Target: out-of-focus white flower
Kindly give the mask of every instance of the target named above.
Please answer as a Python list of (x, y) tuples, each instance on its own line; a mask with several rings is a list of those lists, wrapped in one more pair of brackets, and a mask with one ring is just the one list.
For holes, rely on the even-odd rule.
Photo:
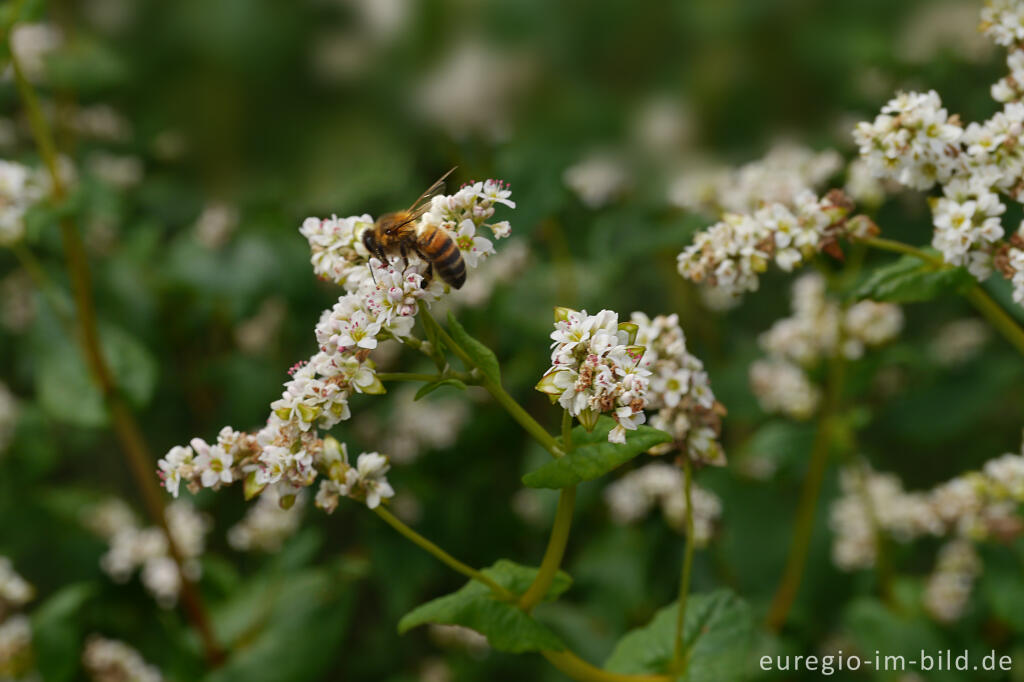
[(645, 349), (640, 366), (650, 371), (646, 409), (657, 410), (651, 420), (652, 426), (673, 435), (673, 442), (656, 446), (650, 452), (658, 455), (677, 450), (694, 461), (706, 465), (723, 466), (726, 462), (724, 450), (718, 441), (720, 430), (720, 418), (725, 410), (716, 401), (710, 385), (710, 379), (701, 361), (687, 350), (685, 336), (676, 315), (649, 317), (641, 312), (633, 312), (631, 322), (638, 326), (635, 343)]
[(137, 651), (123, 642), (92, 635), (87, 639), (82, 656), (82, 663), (93, 682), (162, 682), (163, 676), (157, 668), (147, 663)]
[(579, 198), (587, 207), (597, 209), (615, 200), (628, 186), (629, 180), (627, 169), (621, 159), (609, 154), (594, 154), (583, 159), (565, 170), (563, 174), (563, 181)]
[(939, 363), (949, 366), (962, 363), (976, 356), (991, 337), (991, 331), (989, 326), (981, 320), (974, 318), (964, 318), (947, 323), (936, 332), (929, 346), (931, 353)]
[(6, 557), (0, 555), (0, 619), (7, 610), (17, 609), (29, 602), (34, 596), (35, 592), (33, 587), (15, 571), (11, 561)]
[(30, 680), (39, 679), (33, 676), (32, 626), (29, 618), (22, 614), (15, 614), (0, 622), (0, 679), (9, 680)]
[(227, 539), (232, 548), (241, 551), (259, 551), (273, 553), (278, 551), (286, 540), (294, 534), (301, 521), (307, 498), (306, 491), (299, 491), (287, 507), (282, 507), (280, 491), (275, 487), (271, 487), (261, 495), (257, 501), (240, 521), (229, 529)]
[[(139, 570), (142, 583), (164, 609), (175, 605), (181, 586), (181, 576), (177, 565), (170, 555), (167, 537), (159, 527), (142, 528), (131, 509), (121, 500), (111, 499), (86, 509), (82, 521), (84, 525), (109, 543), (108, 551), (100, 558), (101, 568), (116, 582), (126, 582)], [(210, 530), (210, 520), (184, 501), (176, 501), (167, 506), (165, 513), (168, 528), (183, 559), (182, 570), (190, 580), (198, 579), (202, 573), (198, 559), (204, 550), (206, 533)]]
[[(685, 532), (686, 502), (683, 472), (675, 466), (660, 462), (654, 462), (629, 472), (605, 488), (604, 495), (612, 520), (619, 524), (635, 523), (646, 516), (656, 506), (660, 506), (667, 523), (679, 532)], [(721, 502), (715, 494), (691, 483), (691, 499), (693, 504), (694, 542), (697, 546), (705, 546), (712, 536), (714, 525), (721, 513)]]
[(462, 399), (431, 396), (430, 400), (414, 400), (415, 389), (409, 388), (395, 393), (393, 400), (393, 412), (384, 429), (372, 429), (381, 440), (381, 447), (393, 461), (404, 464), (412, 462), (426, 449), (444, 449), (454, 445), (462, 426), (470, 415), (466, 404)]
[(255, 315), (243, 321), (236, 327), (234, 335), (240, 350), (247, 354), (256, 355), (266, 352), (273, 344), (278, 335), (281, 325), (284, 321), (287, 310), (284, 300), (278, 295), (265, 300), (260, 306)]
[(35, 82), (41, 81), (45, 75), (46, 60), (48, 56), (61, 47), (64, 42), (64, 37), (60, 29), (48, 23), (29, 23), (17, 22), (11, 31), (10, 36), (10, 45), (26, 78), (30, 81)]
[(873, 208), (882, 204), (887, 193), (886, 182), (876, 176), (868, 162), (861, 158), (857, 158), (848, 165), (844, 192), (859, 205)]
[(9, 246), (19, 241), (23, 237), (25, 228), (23, 219), (25, 212), (45, 194), (45, 184), (42, 176), (24, 165), (0, 159), (0, 247)]
[(130, 140), (133, 134), (131, 122), (111, 106), (104, 104), (96, 104), (75, 109), (69, 116), (68, 125), (80, 136), (108, 142), (124, 142)]
[(133, 156), (114, 155), (104, 152), (96, 152), (90, 156), (87, 163), (89, 172), (104, 182), (122, 190), (134, 187), (142, 181), (144, 173), (144, 165), (140, 158)]
[(781, 413), (793, 419), (801, 420), (810, 418), (816, 411), (821, 398), (821, 391), (807, 377), (805, 373), (799, 366), (785, 360), (758, 360), (751, 365), (749, 373), (751, 389), (763, 410), (769, 413)]
[(608, 414), (618, 423), (607, 435), (610, 442), (624, 443), (627, 430), (634, 430), (647, 419), (644, 410), (650, 372), (639, 364), (644, 348), (633, 345), (636, 329), (631, 335), (629, 323), (619, 324), (617, 313), (605, 309), (595, 315), (559, 307), (556, 311), (555, 331), (551, 335), (552, 342), (551, 367), (537, 385), (537, 390), (557, 397), (559, 404), (588, 428), (592, 428), (600, 414)]
[(205, 205), (197, 219), (193, 229), (197, 241), (207, 248), (213, 250), (218, 249), (228, 242), (238, 225), (239, 221), (239, 213), (237, 207), (222, 201), (212, 200)]
[(707, 166), (685, 170), (669, 188), (669, 201), (676, 206), (717, 216), (723, 213), (751, 214), (767, 204), (781, 204), (792, 209), (803, 194), (820, 189), (824, 182), (842, 167), (842, 158), (833, 149), (820, 152), (784, 141), (774, 147), (763, 158), (735, 169)]
[(691, 113), (684, 103), (669, 95), (661, 95), (648, 100), (641, 105), (634, 114), (632, 124), (632, 135), (641, 148), (650, 156), (672, 158), (685, 148), (692, 138), (694, 125)]
[(457, 139), (478, 135), (494, 140), (504, 139), (510, 133), (518, 97), (532, 77), (533, 66), (530, 60), (522, 55), (501, 53), (475, 39), (456, 43), (441, 62), (431, 71), (425, 75), (414, 92), (413, 101), (418, 114)]
[(453, 682), (453, 674), (451, 668), (444, 659), (435, 657), (426, 659), (420, 664), (419, 675), (419, 682)]
[(992, 54), (992, 46), (977, 29), (977, 10), (975, 5), (956, 2), (933, 2), (916, 7), (907, 18), (900, 35), (895, 44), (899, 58), (910, 62), (924, 64), (948, 50), (959, 58), (975, 63), (985, 62)]
[(864, 300), (854, 304), (844, 311), (837, 302), (827, 298), (825, 278), (817, 273), (807, 273), (793, 283), (792, 305), (793, 315), (775, 322), (771, 328), (760, 336), (759, 343), (769, 357), (755, 362), (750, 369), (751, 386), (763, 409), (769, 412), (781, 412), (795, 419), (806, 419), (813, 414), (821, 397), (820, 392), (807, 378), (803, 368), (812, 368), (825, 358), (842, 357), (855, 360), (868, 348), (876, 348), (893, 340), (902, 331), (903, 313), (897, 305)]
[(956, 539), (947, 543), (940, 549), (935, 569), (927, 581), (923, 597), (923, 603), (926, 610), (937, 620), (944, 623), (950, 623), (957, 620), (963, 615), (969, 600), (975, 580), (981, 572), (982, 566), (980, 558), (970, 542), (962, 539)]

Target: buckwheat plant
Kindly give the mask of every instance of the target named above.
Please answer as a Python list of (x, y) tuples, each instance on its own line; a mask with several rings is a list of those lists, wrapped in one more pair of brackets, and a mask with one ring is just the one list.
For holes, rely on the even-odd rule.
[[(271, 403), (265, 427), (249, 434), (225, 425), (212, 443), (199, 438), (170, 449), (160, 461), (158, 475), (168, 494), (241, 486), (247, 499), (260, 498), (244, 520), (230, 531), (229, 540), (234, 547), (273, 549), (296, 527), (306, 488), (315, 488), (314, 506), (330, 514), (347, 498), (365, 506), (408, 539), (471, 580), (462, 590), (414, 609), (398, 624), (401, 631), (423, 624), (468, 628), (493, 648), (517, 653), (537, 651), (574, 680), (666, 681), (684, 673), (699, 621), (685, 611), (694, 546), (706, 544), (722, 505), (716, 496), (693, 486), (691, 464), (722, 466), (726, 461), (718, 439), (723, 408), (715, 399), (702, 363), (688, 352), (677, 317), (634, 314), (629, 322), (607, 309), (591, 314), (566, 308), (556, 308), (551, 348), (551, 364), (535, 387), (562, 410), (561, 435), (554, 436), (503, 389), (498, 357), (464, 330), (451, 311), (445, 327), (431, 313), (448, 302), (452, 294), (443, 282), (425, 277), (427, 264), (414, 256), (379, 261), (365, 250), (361, 236), (374, 225), (371, 215), (306, 219), (299, 230), (310, 244), (314, 273), (344, 289), (336, 303), (322, 314), (314, 330), (318, 351), (290, 369), (281, 398)], [(387, 451), (350, 455), (346, 445), (329, 432), (351, 419), (354, 394), (382, 396), (390, 383), (407, 381), (424, 384), (415, 398), (441, 387), (481, 386), (553, 459), (522, 478), (527, 487), (561, 490), (550, 540), (538, 569), (501, 559), (485, 570), (470, 567), (419, 534), (401, 519), (400, 496), (387, 478), (393, 463)], [(643, 485), (641, 506), (661, 505), (671, 525), (685, 531), (686, 539), (679, 603), (667, 609), (675, 625), (650, 636), (672, 654), (656, 661), (642, 660), (627, 636), (602, 670), (582, 660), (552, 631), (531, 615), (538, 604), (557, 598), (570, 584), (560, 569), (570, 532), (577, 484), (594, 479), (648, 451), (659, 456), (676, 452), (676, 464), (658, 463), (634, 471), (608, 490), (609, 500), (624, 500), (634, 481), (658, 480), (657, 489)], [(452, 195), (436, 196), (418, 224), (447, 230), (471, 271), (495, 254), (494, 242), (510, 235), (510, 223), (494, 218), (499, 209), (516, 207), (506, 183), (491, 180), (467, 183)], [(443, 420), (420, 407), (423, 416), (391, 434), (364, 428), (384, 446), (399, 447), (397, 461), (411, 465), (420, 443), (432, 448), (450, 445), (464, 414)], [(400, 344), (421, 353), (434, 364), (437, 373), (379, 372), (374, 356), (394, 359), (386, 349)], [(702, 596), (702, 604), (734, 603), (730, 594)], [(749, 612), (739, 613), (739, 627), (749, 634)], [(646, 426), (648, 410), (657, 428)], [(438, 425), (453, 433), (436, 434)], [(455, 370), (452, 355), (464, 366)]]
[(29, 679), (35, 675), (34, 653), (32, 647), (32, 631), (29, 618), (20, 612), (21, 608), (34, 598), (35, 589), (15, 571), (13, 566), (7, 557), (0, 556), (0, 679), (9, 680)]

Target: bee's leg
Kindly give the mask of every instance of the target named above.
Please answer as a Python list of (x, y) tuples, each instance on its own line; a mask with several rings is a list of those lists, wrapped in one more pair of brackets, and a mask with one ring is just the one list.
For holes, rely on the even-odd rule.
[(400, 246), (400, 253), (403, 260), (404, 267), (408, 268), (409, 264), (407, 247), (403, 242)]
[(432, 281), (433, 271), (433, 266), (431, 262), (427, 261), (427, 268), (424, 275), (423, 279), (421, 283), (421, 288), (427, 288)]

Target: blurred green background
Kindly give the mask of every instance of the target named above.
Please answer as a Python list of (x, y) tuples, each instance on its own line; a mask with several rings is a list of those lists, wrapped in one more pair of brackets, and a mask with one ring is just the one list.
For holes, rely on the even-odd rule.
[[(251, 0), (29, 0), (21, 16), (51, 23), (64, 35), (38, 83), (78, 177), (71, 205), (90, 249), (99, 315), (118, 349), (118, 370), (156, 456), (196, 435), (211, 440), (222, 425), (258, 428), (292, 364), (314, 351), (313, 325), (340, 291), (314, 279), (299, 225), (306, 216), (377, 214), (405, 206), (440, 173), (457, 164), (454, 184), (492, 176), (510, 181), (518, 208), (506, 212), (513, 234), (527, 261), (484, 302), (459, 308), (459, 318), (501, 358), (507, 387), (553, 430), (558, 416), (531, 387), (546, 368), (552, 305), (679, 314), (692, 351), (707, 363), (716, 395), (729, 409), (723, 432), (730, 468), (700, 473), (699, 482), (720, 495), (725, 509), (714, 541), (696, 557), (695, 590), (730, 585), (763, 613), (781, 572), (813, 427), (764, 415), (746, 385), (758, 334), (788, 312), (789, 279), (775, 272), (733, 312), (711, 313), (675, 271), (675, 254), (713, 217), (684, 213), (665, 200), (669, 180), (700, 158), (738, 164), (759, 158), (780, 137), (854, 156), (849, 131), (901, 88), (937, 88), (947, 106), (972, 121), (995, 111), (987, 86), (1004, 74), (1003, 55), (973, 31), (980, 3), (867, 0), (693, 0), (682, 2), (315, 0), (288, 3)], [(246, 634), (236, 660), (209, 679), (179, 611), (159, 609), (136, 581), (116, 586), (99, 569), (104, 545), (81, 526), (81, 508), (112, 493), (142, 508), (97, 394), (46, 298), (26, 284), (17, 259), (0, 250), (4, 305), (28, 308), (21, 323), (0, 326), (0, 376), (20, 402), (20, 416), (0, 474), (0, 547), (51, 608), (56, 629), (44, 644), (48, 679), (78, 679), (77, 648), (90, 631), (125, 639), (174, 680), (561, 680), (538, 656), (469, 653), (440, 645), (423, 629), (398, 637), (395, 623), (412, 606), (456, 588), (462, 581), (352, 503), (329, 516), (309, 508), (300, 532), (275, 556), (238, 553), (224, 537), (247, 508), (237, 489), (195, 498), (213, 520), (201, 587), (223, 629)], [(860, 448), (878, 469), (899, 472), (910, 487), (927, 487), (1019, 445), (1024, 365), (1000, 339), (952, 371), (920, 352), (942, 324), (970, 313), (953, 298), (908, 308), (902, 341), (855, 364), (851, 392), (864, 407)], [(487, 565), (503, 555), (530, 564), (542, 555), (555, 498), (520, 494), (519, 476), (544, 455), (486, 398), (440, 391), (426, 400), (444, 410), (459, 402), (470, 412), (449, 446), (421, 445), (415, 463), (396, 463), (391, 478), (418, 530), (472, 565)], [(811, 654), (838, 637), (870, 652), (883, 634), (888, 646), (998, 647), (1024, 661), (1024, 622), (1000, 601), (1024, 605), (1020, 547), (995, 547), (968, 618), (942, 630), (918, 613), (886, 611), (873, 596), (871, 574), (842, 574), (831, 565), (824, 503), (805, 579), (789, 628), (762, 647)], [(540, 612), (585, 659), (600, 663), (621, 634), (673, 599), (683, 539), (657, 515), (629, 528), (610, 525), (600, 482), (583, 485), (565, 568), (577, 581), (565, 601)], [(355, 452), (380, 448), (411, 399), (403, 392), (393, 399), (362, 396), (353, 401), (354, 418), (334, 431)], [(624, 190), (599, 207), (589, 207), (564, 183), (564, 170), (596, 153), (614, 156), (628, 179)], [(886, 234), (920, 245), (931, 239), (924, 197), (908, 194), (883, 205), (877, 217)], [(29, 215), (29, 245), (61, 291), (68, 290), (54, 210), (41, 206)], [(33, 162), (36, 158), (12, 81), (0, 81), (4, 158)], [(895, 548), (909, 594), (931, 566), (934, 547)], [(90, 128), (75, 114), (102, 105), (116, 111), (115, 124)], [(744, 458), (771, 458), (775, 472), (765, 481), (744, 474)], [(62, 615), (48, 598), (80, 589), (84, 607)], [(418, 360), (409, 354), (389, 365), (415, 372)], [(830, 472), (824, 502), (836, 494)]]

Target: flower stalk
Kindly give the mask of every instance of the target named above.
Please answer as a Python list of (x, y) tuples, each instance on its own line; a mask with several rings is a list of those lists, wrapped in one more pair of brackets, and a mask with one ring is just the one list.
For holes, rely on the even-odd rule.
[[(1008, 341), (1020, 352), (1024, 355), (1024, 330), (982, 287), (980, 283), (974, 283), (964, 295), (967, 301)], [(890, 239), (874, 237), (859, 240), (872, 248), (913, 256), (938, 268), (948, 269), (953, 267), (946, 263), (942, 259), (914, 246)]]
[[(95, 309), (92, 298), (92, 281), (84, 244), (73, 220), (65, 213), (59, 221), (66, 266), (71, 282), (75, 312), (78, 319), (78, 338), (88, 367), (107, 404), (113, 426), (132, 473), (141, 492), (147, 513), (167, 537), (169, 552), (175, 563), (181, 579), (183, 605), (187, 616), (200, 635), (208, 663), (218, 666), (224, 659), (224, 653), (216, 641), (200, 593), (182, 571), (183, 555), (167, 525), (164, 501), (152, 472), (154, 465), (139, 427), (118, 387), (102, 350)], [(67, 190), (59, 171), (57, 152), (53, 137), (34, 90), (25, 77), (16, 54), (12, 50), (11, 63), (17, 89), (25, 107), (33, 137), (50, 177), (53, 198), (59, 204), (67, 199)]]
[(495, 595), (505, 600), (511, 600), (515, 598), (513, 594), (480, 571), (458, 560), (431, 541), (424, 537), (408, 526), (382, 506), (377, 506), (373, 511), (400, 534), (424, 550), (455, 571), (470, 579), (475, 580), (485, 585), (493, 591)]
[(684, 488), (686, 504), (685, 521), (686, 540), (681, 574), (677, 609), (676, 632), (673, 659), (671, 670), (676, 673), (685, 672), (686, 654), (684, 637), (685, 631), (685, 617), (691, 577), (693, 559), (695, 547), (694, 534), (694, 523), (692, 505), (692, 464), (688, 455), (684, 454), (681, 458), (683, 462), (684, 476)]
[(807, 473), (798, 506), (792, 541), (781, 580), (773, 598), (768, 614), (765, 619), (765, 627), (776, 632), (784, 625), (801, 584), (813, 530), (816, 510), (833, 438), (834, 423), (840, 407), (845, 371), (845, 363), (840, 356), (830, 362), (826, 388), (826, 396), (820, 415)]

